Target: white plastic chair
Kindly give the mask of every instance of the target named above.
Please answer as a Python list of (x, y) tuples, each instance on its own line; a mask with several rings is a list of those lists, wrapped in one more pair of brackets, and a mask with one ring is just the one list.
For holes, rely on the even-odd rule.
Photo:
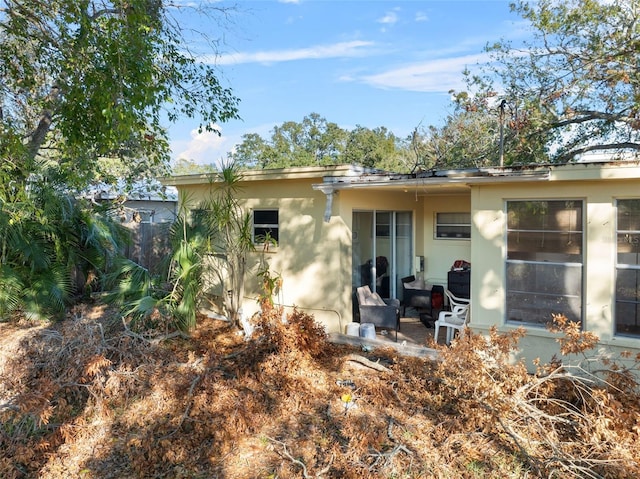
[(454, 295), (447, 289), (444, 291), (448, 298), (451, 311), (441, 311), (435, 324), (434, 338), (437, 344), (439, 329), (441, 326), (447, 328), (446, 339), (447, 346), (453, 338), (456, 330), (462, 333), (463, 329), (466, 328), (469, 320), (470, 300), (465, 298), (460, 298)]

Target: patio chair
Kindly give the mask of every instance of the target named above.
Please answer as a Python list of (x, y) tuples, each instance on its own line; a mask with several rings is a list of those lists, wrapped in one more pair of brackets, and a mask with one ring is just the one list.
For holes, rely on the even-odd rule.
[(441, 311), (435, 324), (434, 338), (437, 344), (438, 340), (439, 327), (447, 327), (446, 340), (447, 346), (453, 338), (456, 330), (461, 333), (467, 326), (470, 314), (470, 300), (465, 298), (460, 298), (456, 296), (447, 289), (444, 291), (448, 298), (451, 311)]
[(371, 323), (376, 327), (395, 330), (395, 336), (396, 342), (400, 324), (400, 303), (398, 299), (382, 299), (377, 293), (373, 293), (367, 285), (357, 288), (357, 297), (360, 319), (360, 323)]

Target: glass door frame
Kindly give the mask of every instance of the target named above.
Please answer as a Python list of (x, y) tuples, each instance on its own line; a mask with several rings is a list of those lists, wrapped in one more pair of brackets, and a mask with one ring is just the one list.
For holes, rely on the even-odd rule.
[[(403, 270), (402, 276), (407, 276), (413, 273), (414, 237), (414, 215), (412, 210), (383, 210), (375, 209), (369, 210), (359, 209), (352, 211), (352, 265), (354, 272), (352, 276), (352, 286), (354, 290), (359, 286), (367, 283), (373, 291), (377, 291), (381, 288), (372, 278), (377, 278), (380, 272), (375, 260), (380, 256), (389, 255), (388, 268), (383, 274), (389, 275), (389, 286), (388, 297), (397, 298), (400, 291), (398, 271)], [(360, 227), (361, 221), (357, 219), (357, 215), (370, 215), (371, 227), (364, 231)], [(368, 254), (363, 255), (363, 250), (360, 246), (364, 240), (360, 235), (368, 234), (371, 242), (370, 247), (366, 250)], [(404, 238), (405, 248), (409, 251), (401, 252), (403, 260), (398, 257), (399, 249), (399, 242)], [(379, 215), (389, 214), (389, 223), (379, 223)], [(388, 238), (388, 248), (381, 247), (380, 238)], [(368, 275), (363, 275), (363, 268), (370, 263), (370, 270)], [(400, 221), (402, 215), (405, 215), (405, 222)], [(363, 256), (370, 259), (363, 262)], [(399, 226), (405, 225), (403, 232)], [(363, 276), (371, 279), (367, 280)]]

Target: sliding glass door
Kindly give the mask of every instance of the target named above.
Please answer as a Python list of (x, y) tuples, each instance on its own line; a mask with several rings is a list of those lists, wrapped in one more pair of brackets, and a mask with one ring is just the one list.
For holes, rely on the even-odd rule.
[(352, 277), (353, 288), (363, 285), (369, 285), (372, 291), (377, 291), (383, 298), (398, 297), (398, 291), (402, 291), (400, 279), (412, 273), (412, 264), (413, 250), (412, 213), (408, 211), (357, 211), (353, 213), (352, 234), (352, 262), (353, 266)]

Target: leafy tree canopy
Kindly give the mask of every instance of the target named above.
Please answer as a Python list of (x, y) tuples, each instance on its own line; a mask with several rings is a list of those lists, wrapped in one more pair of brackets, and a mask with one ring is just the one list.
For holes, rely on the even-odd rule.
[[(34, 318), (62, 314), (67, 303), (102, 286), (105, 273), (112, 269), (126, 237), (108, 209), (79, 198), (78, 191), (87, 192), (89, 184), (114, 183), (115, 178), (126, 178), (132, 185), (141, 178), (165, 172), (169, 157), (167, 135), (162, 123), (186, 117), (197, 119), (204, 129), (212, 130), (214, 123), (237, 117), (237, 99), (217, 81), (214, 68), (201, 62), (189, 51), (173, 13), (178, 11), (159, 0), (0, 0), (0, 320), (18, 312)], [(225, 13), (220, 7), (201, 7), (199, 14)]]
[[(162, 122), (186, 117), (198, 119), (203, 129), (212, 130), (215, 123), (237, 117), (237, 99), (218, 81), (214, 67), (202, 63), (189, 51), (170, 7), (160, 0), (19, 0), (0, 1), (0, 154), (3, 158), (5, 173), (18, 180), (35, 176), (70, 186), (82, 187), (91, 181), (124, 174), (136, 178), (150, 172), (159, 173), (168, 163), (168, 140)], [(198, 11), (211, 14), (225, 12), (219, 7), (208, 6)]]
[(370, 129), (360, 126), (351, 131), (340, 128), (337, 124), (328, 121), (316, 113), (311, 113), (300, 122), (288, 121), (274, 128), (271, 133), (271, 137), (266, 139), (254, 133), (244, 135), (241, 142), (229, 156), (235, 163), (246, 168), (280, 168), (296, 166), (321, 166), (341, 164), (350, 164), (368, 167), (402, 171), (408, 169), (401, 159), (405, 156), (403, 142), (384, 127)]
[(172, 174), (178, 176), (182, 175), (195, 174), (201, 173), (204, 174), (214, 173), (218, 170), (212, 165), (205, 165), (194, 162), (196, 161), (181, 158), (176, 160), (172, 168)]
[[(469, 90), (473, 95), (463, 92), (456, 95), (457, 110), (440, 133), (444, 136), (470, 117), (486, 124), (483, 128), (493, 139), (502, 119), (505, 163), (527, 163), (544, 161), (567, 162), (586, 152), (601, 151), (617, 154), (640, 152), (640, 29), (639, 24), (640, 4), (635, 0), (541, 0), (536, 2), (520, 1), (511, 5), (512, 10), (521, 15), (532, 27), (533, 39), (520, 48), (514, 47), (510, 42), (502, 41), (486, 47), (493, 59), (476, 75), (467, 74)], [(496, 165), (500, 156), (495, 147), (500, 141), (493, 141), (493, 151), (487, 149)], [(478, 148), (468, 158), (481, 157), (483, 149)], [(477, 130), (470, 128), (467, 139), (471, 139)]]

